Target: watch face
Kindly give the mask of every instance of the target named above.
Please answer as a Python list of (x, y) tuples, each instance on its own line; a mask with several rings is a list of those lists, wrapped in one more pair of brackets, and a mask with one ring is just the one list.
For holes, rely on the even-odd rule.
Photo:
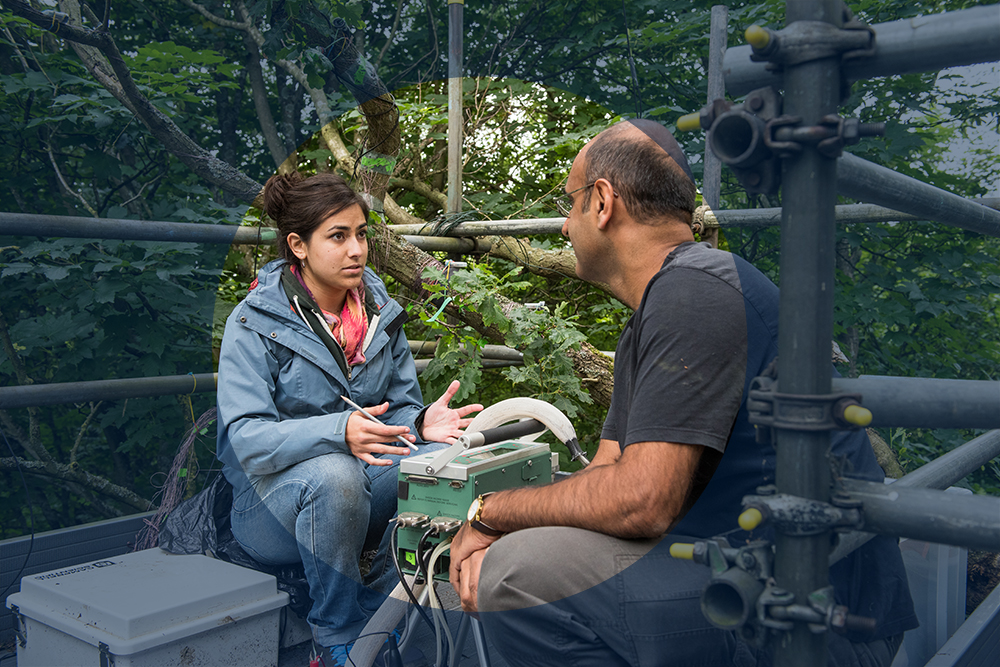
[(476, 498), (472, 503), (469, 508), (467, 515), (467, 518), (470, 522), (474, 519), (478, 510), (480, 502), (480, 498)]

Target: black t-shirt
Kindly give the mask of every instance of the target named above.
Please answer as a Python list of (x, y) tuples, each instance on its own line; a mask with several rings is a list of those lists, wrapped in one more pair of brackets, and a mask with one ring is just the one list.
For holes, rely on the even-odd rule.
[[(762, 374), (777, 354), (778, 288), (742, 258), (692, 242), (677, 246), (648, 285), (642, 301), (620, 337), (615, 356), (615, 387), (601, 438), (617, 441), (622, 448), (638, 442), (659, 441), (708, 447), (695, 479), (685, 515), (671, 532), (700, 539), (725, 534), (734, 547), (753, 539), (770, 538), (770, 531), (743, 532), (737, 525), (743, 496), (754, 493), (758, 486), (774, 483), (776, 456), (772, 445), (758, 443), (744, 403), (751, 379)], [(831, 568), (830, 576), (838, 600), (854, 613), (878, 619), (877, 638), (892, 635), (917, 626), (897, 542), (894, 538), (877, 537)], [(848, 476), (875, 481), (884, 479), (864, 431), (834, 432), (830, 450)], [(851, 641), (872, 640), (857, 634)]]

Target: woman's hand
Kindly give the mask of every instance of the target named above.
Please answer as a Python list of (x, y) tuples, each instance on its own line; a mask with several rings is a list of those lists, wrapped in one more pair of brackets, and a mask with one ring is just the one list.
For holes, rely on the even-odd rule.
[[(356, 411), (350, 415), (347, 423), (345, 439), (352, 454), (364, 462), (376, 466), (388, 466), (393, 464), (392, 460), (376, 458), (373, 454), (406, 455), (410, 453), (410, 449), (398, 445), (394, 446), (384, 443), (397, 442), (394, 437), (399, 435), (412, 442), (417, 439), (409, 431), (409, 427), (379, 424), (370, 420), (360, 412)], [(389, 402), (364, 409), (375, 417), (383, 414), (389, 409)]]
[(424, 440), (432, 442), (444, 442), (451, 443), (462, 434), (462, 430), (471, 422), (472, 418), (464, 418), (469, 414), (483, 410), (483, 406), (479, 404), (466, 405), (455, 409), (450, 408), (448, 404), (460, 388), (460, 381), (454, 380), (444, 394), (427, 408), (424, 414), (423, 425), (421, 431), (421, 435)]

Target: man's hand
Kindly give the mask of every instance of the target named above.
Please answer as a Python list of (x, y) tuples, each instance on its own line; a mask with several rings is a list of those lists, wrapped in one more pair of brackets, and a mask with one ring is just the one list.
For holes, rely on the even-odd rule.
[[(392, 465), (392, 460), (376, 458), (372, 454), (406, 455), (410, 452), (409, 448), (388, 445), (387, 442), (397, 442), (394, 437), (398, 435), (412, 441), (417, 440), (409, 431), (409, 427), (380, 424), (371, 421), (360, 412), (356, 411), (349, 416), (346, 428), (345, 441), (353, 455), (368, 464), (378, 466)], [(382, 415), (388, 410), (389, 402), (380, 405), (364, 408), (374, 416)]]
[(483, 410), (483, 406), (479, 404), (468, 405), (453, 409), (449, 407), (449, 403), (458, 391), (461, 383), (455, 379), (450, 385), (443, 395), (428, 407), (424, 414), (421, 436), (425, 441), (451, 443), (462, 434), (462, 430), (473, 420), (466, 415)]
[(451, 583), (460, 597), (462, 609), (467, 612), (477, 612), (477, 597), (479, 577), (481, 565), (489, 546), (499, 538), (488, 536), (472, 528), (467, 522), (452, 540), (450, 551), (450, 566), (449, 575)]

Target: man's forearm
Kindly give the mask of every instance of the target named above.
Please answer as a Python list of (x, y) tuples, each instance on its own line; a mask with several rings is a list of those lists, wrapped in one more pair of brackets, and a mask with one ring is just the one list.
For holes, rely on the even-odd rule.
[(559, 483), (543, 487), (530, 487), (500, 492), (490, 496), (483, 509), (482, 521), (490, 527), (507, 532), (533, 527), (556, 525), (578, 527), (624, 538), (644, 538), (658, 536), (667, 530), (680, 513), (702, 450), (699, 446), (652, 442), (635, 444), (628, 447), (619, 459), (611, 463), (588, 469)]

